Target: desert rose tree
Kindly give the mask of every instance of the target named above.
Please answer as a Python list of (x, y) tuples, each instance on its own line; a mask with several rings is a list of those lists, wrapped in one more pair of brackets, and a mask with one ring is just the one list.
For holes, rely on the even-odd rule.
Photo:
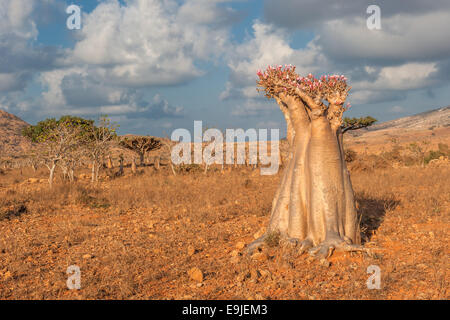
[(322, 76), (319, 80), (310, 74), (306, 77), (300, 77), (295, 71), (295, 67), (289, 66), (270, 67), (264, 72), (258, 71), (259, 79), (258, 83), (259, 91), (264, 91), (267, 98), (276, 100), (287, 121), (287, 137), (290, 148), (289, 160), (272, 204), (271, 218), (266, 233), (248, 247), (251, 252), (262, 244), (268, 236), (277, 232), (286, 243), (298, 245), (301, 252), (309, 251), (311, 255), (324, 259), (330, 256), (334, 250), (353, 251), (368, 251), (360, 245), (360, 232), (351, 180), (344, 160), (343, 139), (343, 114), (349, 106), (344, 104), (350, 89), (344, 76), (339, 75)]

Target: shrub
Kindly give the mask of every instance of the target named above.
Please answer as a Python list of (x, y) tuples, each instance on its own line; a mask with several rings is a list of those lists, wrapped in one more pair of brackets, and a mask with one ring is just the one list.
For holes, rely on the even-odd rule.
[(11, 203), (10, 203), (4, 208), (0, 209), (0, 220), (10, 219), (13, 217), (17, 217), (27, 212), (28, 211), (26, 205), (21, 202), (15, 201)]
[(429, 164), (429, 162), (435, 159), (439, 159), (440, 157), (445, 156), (443, 157), (449, 156), (450, 152), (449, 151), (449, 147), (448, 145), (443, 143), (439, 143), (438, 146), (438, 150), (430, 150), (424, 158), (424, 162), (425, 164)]
[(279, 245), (280, 237), (280, 232), (271, 232), (273, 233), (269, 233), (265, 239), (266, 240), (264, 240), (267, 245), (267, 246), (271, 247), (275, 247)]
[(106, 208), (110, 207), (110, 203), (104, 198), (99, 198), (95, 197), (100, 193), (97, 189), (90, 188), (78, 187), (76, 191), (76, 202), (84, 206), (92, 208)]
[(425, 155), (424, 162), (425, 164), (429, 164), (430, 161), (435, 159), (439, 159), (441, 156), (445, 156), (445, 154), (438, 150), (430, 150), (426, 156)]
[(352, 162), (356, 159), (357, 155), (357, 154), (354, 150), (350, 149), (346, 149), (348, 150), (345, 150), (345, 161), (348, 162)]

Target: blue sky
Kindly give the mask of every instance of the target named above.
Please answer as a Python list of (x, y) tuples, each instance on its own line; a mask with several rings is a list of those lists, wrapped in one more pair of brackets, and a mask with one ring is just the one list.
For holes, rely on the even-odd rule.
[[(276, 104), (256, 92), (256, 70), (271, 64), (294, 64), (301, 74), (337, 73), (346, 75), (353, 88), (348, 100), (353, 106), (347, 116), (371, 115), (383, 121), (449, 105), (450, 97), (450, 45), (447, 22), (450, 18), (450, 1), (438, 0), (429, 3), (417, 0), (403, 1), (376, 1), (381, 10), (381, 30), (368, 30), (366, 21), (369, 16), (365, 11), (372, 1), (348, 1), (324, 0), (319, 2), (312, 0), (103, 0), (0, 0), (0, 108), (17, 115), (31, 123), (50, 117), (72, 114), (94, 119), (105, 113), (120, 124), (120, 133), (168, 135), (176, 128), (193, 129), (193, 120), (202, 120), (205, 126), (222, 128), (285, 128), (283, 117)], [(67, 30), (65, 9), (71, 4), (79, 5), (82, 11), (82, 30)]]

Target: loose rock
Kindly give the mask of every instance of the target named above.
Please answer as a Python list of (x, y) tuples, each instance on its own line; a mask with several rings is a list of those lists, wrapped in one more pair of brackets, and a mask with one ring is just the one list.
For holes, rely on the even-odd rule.
[(193, 280), (198, 282), (202, 282), (203, 280), (203, 275), (202, 271), (199, 268), (195, 267), (191, 269), (188, 272), (189, 277)]

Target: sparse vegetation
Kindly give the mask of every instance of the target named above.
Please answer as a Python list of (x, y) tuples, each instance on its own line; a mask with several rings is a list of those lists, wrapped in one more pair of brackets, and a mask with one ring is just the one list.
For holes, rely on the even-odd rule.
[[(89, 161), (80, 161), (76, 169), (75, 184), (56, 173), (51, 191), (47, 187), (48, 172), (44, 166), (38, 166), (35, 171), (26, 158), (3, 158), (0, 181), (0, 297), (9, 299), (296, 299), (448, 299), (448, 284), (446, 246), (448, 236), (449, 190), (448, 142), (438, 134), (427, 142), (423, 139), (407, 140), (400, 134), (383, 136), (383, 146), (374, 148), (370, 139), (352, 141), (346, 145), (345, 157), (352, 175), (363, 245), (376, 249), (376, 256), (335, 252), (329, 260), (329, 266), (314, 262), (306, 255), (299, 256), (297, 251), (284, 243), (276, 232), (265, 238), (265, 246), (254, 255), (246, 256), (246, 245), (263, 234), (269, 218), (273, 195), (281, 175), (261, 176), (247, 166), (227, 166), (225, 171), (213, 165), (205, 176), (201, 165), (177, 166), (175, 176), (170, 166), (165, 165), (157, 170), (151, 166), (142, 166), (133, 174), (128, 155), (117, 155), (127, 150), (117, 149), (114, 157), (122, 159), (122, 173), (106, 170), (98, 172), (98, 184), (90, 183)], [(66, 267), (73, 264), (79, 265), (83, 273), (83, 290), (70, 292), (66, 286)], [(366, 290), (367, 266), (377, 264), (382, 270), (382, 290)], [(190, 278), (189, 271), (195, 269), (202, 273), (201, 287)], [(169, 146), (159, 158), (167, 157), (170, 152)]]
[[(358, 254), (335, 253), (330, 259), (331, 266), (327, 268), (311, 261), (308, 256), (296, 256), (295, 251), (267, 245), (259, 255), (251, 259), (245, 256), (245, 248), (238, 250), (237, 257), (232, 257), (237, 243), (247, 243), (267, 224), (273, 195), (279, 176), (251, 175), (251, 183), (246, 182), (253, 171), (244, 166), (223, 174), (219, 171), (203, 175), (202, 170), (174, 176), (168, 166), (156, 172), (145, 166), (142, 176), (130, 175), (131, 168), (126, 166), (123, 177), (111, 181), (101, 178), (98, 184), (91, 185), (88, 178), (72, 184), (56, 179), (52, 193), (42, 184), (13, 184), (13, 178), (19, 174), (19, 169), (10, 169), (1, 181), (7, 185), (0, 188), (1, 212), (5, 213), (12, 204), (25, 205), (28, 211), (19, 215), (9, 211), (8, 218), (0, 221), (0, 280), (0, 296), (7, 299), (21, 298), (86, 299), (172, 299), (243, 299), (259, 297), (270, 299), (309, 299), (312, 295), (317, 299), (448, 299), (448, 277), (445, 273), (447, 262), (445, 253), (448, 234), (449, 185), (450, 167), (436, 168), (430, 166), (399, 169), (375, 167), (372, 171), (351, 170), (361, 224), (362, 239), (366, 246), (380, 247), (377, 259)], [(83, 271), (83, 290), (78, 292), (66, 290), (66, 266), (77, 263)], [(379, 265), (383, 272), (383, 290), (366, 290), (365, 283), (367, 279), (366, 267), (372, 264)], [(196, 266), (205, 274), (201, 288), (194, 287), (187, 273)], [(45, 177), (44, 167), (36, 172), (27, 167), (22, 179), (32, 176)], [(366, 158), (359, 152), (354, 164)], [(269, 243), (277, 244), (275, 235), (270, 238)], [(412, 284), (421, 296), (411, 289)]]

